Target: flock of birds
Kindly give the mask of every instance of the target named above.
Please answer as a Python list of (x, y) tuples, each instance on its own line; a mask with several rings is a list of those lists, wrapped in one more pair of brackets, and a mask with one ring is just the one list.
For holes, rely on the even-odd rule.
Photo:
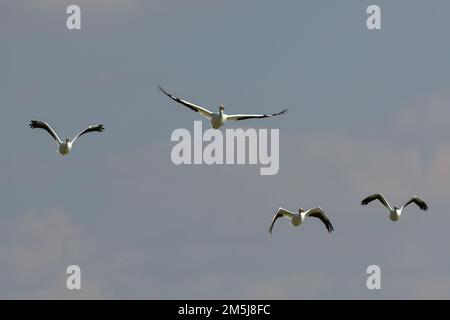
[[(170, 98), (192, 110), (199, 113), (210, 121), (213, 128), (218, 129), (224, 125), (228, 121), (238, 121), (252, 119), (259, 119), (268, 118), (281, 115), (289, 110), (284, 108), (281, 112), (270, 114), (240, 114), (228, 115), (224, 113), (225, 107), (220, 104), (218, 113), (210, 111), (205, 108), (179, 98), (165, 91), (162, 87), (158, 86), (159, 90)], [(276, 221), (280, 218), (284, 217), (290, 219), (292, 225), (295, 227), (302, 225), (307, 217), (319, 218), (329, 233), (334, 231), (333, 225), (327, 215), (320, 207), (312, 208), (306, 211), (301, 207), (297, 213), (279, 207), (276, 212), (269, 227), (269, 233), (272, 234), (273, 228)], [(104, 132), (104, 126), (100, 124), (91, 125), (76, 135), (73, 139), (66, 138), (63, 142), (49, 124), (43, 121), (37, 120), (32, 120), (29, 126), (33, 129), (42, 129), (48, 132), (58, 145), (58, 151), (61, 155), (65, 155), (69, 154), (75, 141), (84, 134), (92, 132)], [(400, 208), (396, 206), (392, 207), (382, 194), (377, 193), (369, 196), (361, 201), (361, 205), (365, 206), (371, 202), (377, 200), (381, 202), (389, 211), (389, 219), (393, 221), (398, 221), (402, 214), (404, 208), (413, 203), (417, 205), (420, 210), (427, 211), (429, 206), (418, 196), (414, 196), (410, 199)]]
[[(329, 233), (335, 231), (328, 217), (320, 207), (310, 209), (306, 211), (304, 209), (300, 208), (297, 213), (292, 212), (280, 207), (276, 212), (269, 228), (269, 232), (272, 233), (273, 227), (276, 221), (281, 217), (285, 217), (291, 220), (291, 224), (296, 227), (301, 225), (307, 217), (312, 217), (320, 219)], [(415, 203), (421, 210), (426, 211), (428, 210), (428, 206), (422, 199), (417, 196), (414, 196), (409, 200), (399, 209), (396, 205), (392, 208), (386, 199), (382, 194), (377, 193), (367, 197), (361, 201), (361, 205), (366, 205), (373, 201), (378, 200), (388, 209), (390, 221), (398, 221), (402, 214), (403, 209), (411, 203)]]

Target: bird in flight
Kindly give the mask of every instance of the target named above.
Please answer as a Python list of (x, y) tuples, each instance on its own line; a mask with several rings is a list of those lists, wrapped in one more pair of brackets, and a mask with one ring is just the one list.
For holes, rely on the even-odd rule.
[(421, 210), (426, 211), (428, 210), (428, 207), (426, 203), (420, 198), (416, 196), (413, 197), (408, 201), (400, 208), (399, 209), (396, 205), (392, 208), (388, 201), (386, 199), (382, 194), (374, 194), (370, 196), (369, 196), (361, 201), (361, 205), (366, 205), (375, 200), (379, 200), (389, 211), (389, 216), (390, 220), (394, 221), (398, 221), (400, 219), (403, 209), (407, 206), (412, 203), (415, 203)]
[(185, 106), (194, 111), (199, 113), (211, 121), (211, 124), (214, 129), (217, 129), (224, 125), (226, 121), (238, 121), (250, 119), (255, 119), (268, 118), (280, 115), (286, 113), (289, 109), (285, 109), (280, 112), (272, 114), (242, 114), (228, 115), (224, 113), (225, 107), (222, 105), (219, 106), (219, 112), (212, 112), (202, 107), (196, 105), (187, 101), (181, 99), (165, 91), (162, 87), (158, 86), (159, 90), (172, 99), (177, 102)]
[(46, 122), (37, 120), (32, 120), (29, 126), (33, 129), (38, 128), (47, 131), (58, 144), (58, 152), (62, 155), (67, 155), (71, 150), (74, 142), (81, 136), (87, 133), (92, 132), (104, 132), (104, 125), (92, 125), (87, 128), (81, 132), (71, 140), (67, 137), (63, 142), (56, 133)]
[(274, 216), (271, 224), (268, 231), (272, 234), (273, 227), (275, 223), (279, 218), (284, 217), (291, 219), (291, 224), (296, 227), (300, 225), (305, 221), (306, 217), (312, 217), (320, 219), (325, 226), (328, 232), (330, 233), (334, 231), (334, 229), (329, 219), (323, 210), (319, 207), (315, 208), (305, 211), (304, 209), (300, 208), (296, 214), (280, 207), (276, 212)]

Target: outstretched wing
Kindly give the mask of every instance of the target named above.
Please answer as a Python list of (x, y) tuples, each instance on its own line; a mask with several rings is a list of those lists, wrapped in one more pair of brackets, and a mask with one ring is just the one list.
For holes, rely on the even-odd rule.
[(329, 233), (333, 232), (335, 230), (334, 229), (329, 219), (323, 210), (319, 207), (311, 209), (306, 213), (306, 216), (310, 217), (314, 217), (319, 219), (322, 221), (326, 228)]
[(277, 116), (285, 113), (289, 110), (287, 109), (283, 109), (282, 111), (277, 113), (271, 114), (241, 114), (231, 115), (227, 115), (227, 120), (232, 120), (237, 121), (251, 119), (256, 119), (267, 118)]
[(53, 138), (53, 139), (59, 143), (62, 143), (60, 139), (56, 133), (46, 122), (37, 120), (32, 120), (29, 126), (33, 129), (37, 128), (42, 129), (48, 132)]
[(189, 102), (181, 99), (169, 93), (162, 88), (163, 87), (158, 86), (159, 90), (163, 92), (166, 95), (175, 101), (183, 105), (196, 112), (200, 113), (207, 118), (210, 119), (212, 118), (212, 112), (206, 109)]
[(72, 141), (72, 144), (77, 139), (83, 135), (90, 132), (102, 132), (104, 131), (104, 127), (105, 126), (96, 124), (97, 125), (92, 125), (87, 128), (78, 134)]
[(277, 220), (282, 217), (285, 216), (289, 218), (292, 218), (293, 215), (294, 214), (280, 207), (276, 212), (274, 216), (271, 224), (269, 228), (269, 232), (272, 233), (273, 227), (276, 221)]
[(361, 201), (361, 205), (366, 205), (371, 202), (375, 200), (379, 200), (385, 207), (392, 211), (392, 208), (386, 199), (382, 194), (372, 194), (374, 195), (369, 196)]
[(420, 198), (416, 196), (413, 196), (403, 207), (403, 208), (407, 206), (412, 203), (415, 203), (421, 210), (426, 211), (428, 210), (428, 207), (426, 203)]

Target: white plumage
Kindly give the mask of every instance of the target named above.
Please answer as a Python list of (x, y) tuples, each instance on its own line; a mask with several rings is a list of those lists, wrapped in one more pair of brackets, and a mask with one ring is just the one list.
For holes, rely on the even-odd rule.
[(292, 212), (280, 207), (276, 212), (274, 216), (271, 224), (269, 228), (269, 232), (272, 233), (273, 227), (276, 221), (281, 217), (285, 217), (291, 220), (291, 224), (296, 227), (300, 225), (304, 222), (307, 217), (312, 217), (320, 219), (323, 223), (330, 234), (334, 229), (329, 219), (323, 210), (319, 207), (315, 208), (305, 211), (304, 209), (300, 208), (298, 213)]
[(224, 113), (225, 107), (222, 105), (219, 106), (219, 111), (214, 113), (204, 108), (189, 102), (181, 99), (165, 91), (162, 87), (158, 86), (159, 89), (166, 95), (175, 101), (185, 106), (194, 111), (199, 113), (205, 117), (210, 120), (211, 124), (214, 129), (217, 129), (224, 125), (226, 121), (238, 121), (250, 119), (256, 119), (267, 118), (277, 116), (286, 113), (289, 109), (285, 109), (280, 112), (272, 114), (242, 114), (228, 115)]
[(92, 125), (87, 128), (81, 132), (72, 139), (67, 138), (63, 142), (56, 133), (46, 122), (37, 120), (32, 120), (29, 126), (33, 129), (37, 128), (42, 129), (48, 132), (57, 143), (58, 145), (58, 152), (62, 155), (67, 155), (71, 150), (74, 142), (81, 136), (87, 133), (92, 132), (104, 132), (104, 125)]
[(421, 210), (426, 211), (428, 210), (428, 206), (422, 199), (417, 196), (414, 196), (401, 207), (399, 208), (396, 206), (392, 207), (383, 195), (378, 193), (379, 194), (374, 194), (367, 197), (361, 201), (361, 205), (366, 205), (374, 200), (378, 200), (387, 208), (389, 212), (389, 216), (390, 220), (394, 221), (398, 221), (400, 219), (403, 209), (411, 203), (415, 203)]

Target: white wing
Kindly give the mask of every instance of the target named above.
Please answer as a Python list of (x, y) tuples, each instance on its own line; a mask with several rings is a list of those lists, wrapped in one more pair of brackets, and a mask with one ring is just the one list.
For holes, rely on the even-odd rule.
[(267, 118), (277, 116), (285, 113), (289, 110), (287, 109), (285, 109), (280, 112), (272, 114), (241, 114), (231, 115), (227, 115), (227, 120), (232, 120), (237, 121), (251, 119), (256, 119)]
[(76, 136), (75, 137), (72, 141), (72, 143), (74, 143), (76, 139), (85, 134), (91, 132), (103, 132), (104, 130), (104, 126), (102, 125), (92, 125), (90, 126), (81, 132)]
[(37, 120), (32, 120), (29, 126), (33, 129), (38, 128), (45, 130), (52, 136), (54, 140), (60, 144), (62, 143), (62, 142), (56, 133), (46, 122)]
[(272, 233), (273, 227), (276, 221), (277, 220), (282, 217), (284, 216), (290, 218), (294, 215), (293, 213), (284, 209), (280, 207), (276, 212), (274, 216), (270, 226), (269, 228), (269, 232)]
[(426, 211), (428, 210), (428, 206), (427, 205), (422, 199), (417, 196), (414, 196), (406, 203), (405, 204), (402, 208), (402, 209), (412, 203), (415, 203), (421, 210)]
[(181, 99), (169, 93), (162, 88), (163, 87), (158, 86), (159, 90), (160, 90), (166, 95), (175, 101), (187, 107), (196, 112), (198, 112), (204, 116), (209, 119), (211, 119), (213, 114), (212, 112), (206, 109), (189, 102)]
[(371, 202), (375, 200), (379, 200), (383, 205), (391, 211), (393, 210), (389, 203), (386, 199), (382, 194), (374, 194), (370, 196), (369, 196), (361, 201), (361, 205), (366, 205)]
[(308, 210), (305, 214), (308, 217), (314, 217), (320, 219), (324, 224), (328, 232), (330, 233), (334, 231), (334, 229), (329, 219), (323, 210), (319, 207)]

